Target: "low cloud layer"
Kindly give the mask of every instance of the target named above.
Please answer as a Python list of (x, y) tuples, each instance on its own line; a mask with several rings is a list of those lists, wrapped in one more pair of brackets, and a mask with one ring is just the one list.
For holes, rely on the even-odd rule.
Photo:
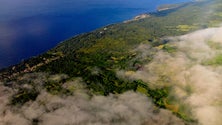
[[(152, 101), (144, 95), (130, 91), (122, 94), (105, 96), (89, 95), (87, 90), (82, 82), (81, 78), (63, 84), (64, 88), (74, 91), (72, 95), (67, 96), (57, 95), (53, 95), (45, 91), (42, 87), (47, 80), (59, 81), (68, 77), (65, 75), (56, 75), (50, 76), (47, 74), (30, 74), (26, 75), (22, 78), (20, 78), (22, 85), (11, 83), (7, 83), (13, 87), (9, 88), (0, 83), (0, 125), (56, 125), (54, 124), (65, 125), (69, 124), (76, 125), (170, 125), (184, 125), (184, 122), (170, 111), (173, 107), (177, 113), (177, 111), (186, 115), (197, 121), (199, 125), (222, 125), (222, 107), (222, 76), (221, 78), (222, 68), (220, 58), (222, 54), (222, 27), (220, 28), (213, 28), (197, 31), (196, 32), (181, 36), (168, 38), (171, 42), (167, 43), (168, 45), (176, 48), (176, 51), (170, 53), (160, 48), (162, 47), (157, 47), (156, 51), (158, 51), (151, 62), (142, 66), (136, 71), (118, 71), (117, 75), (122, 78), (130, 80), (140, 79), (148, 83), (150, 87), (157, 88), (165, 86), (171, 86), (171, 91), (168, 99), (171, 106), (166, 107), (170, 110), (159, 109), (152, 104)], [(30, 101), (26, 103), (21, 107), (8, 105), (11, 95), (15, 93), (19, 87), (30, 88), (31, 90), (33, 86), (38, 89), (40, 93), (35, 101)], [(150, 56), (150, 50), (148, 45), (143, 44), (138, 47), (141, 53), (142, 54), (135, 58), (146, 60), (145, 58)], [(28, 83), (33, 83), (32, 87)]]
[[(152, 87), (172, 86), (172, 90), (171, 95), (176, 101), (174, 100), (175, 105), (187, 105), (187, 110), (192, 113), (193, 117), (198, 120), (199, 125), (221, 125), (222, 123), (221, 116), (222, 118), (222, 79), (221, 75), (222, 71), (222, 66), (220, 66), (220, 59), (218, 56), (222, 55), (222, 27), (218, 28), (211, 28), (194, 32), (189, 34), (177, 37), (168, 38), (172, 41), (168, 45), (177, 47), (177, 51), (172, 53), (165, 52), (160, 50), (156, 55), (151, 63), (144, 65), (143, 70), (135, 71), (118, 71), (119, 76), (123, 78), (132, 79), (140, 79), (144, 81), (149, 82)], [(147, 53), (148, 50), (143, 53)]]
[[(58, 95), (53, 95), (43, 90), (40, 93), (35, 101), (30, 101), (26, 103), (22, 106), (14, 106), (8, 105), (10, 96), (17, 90), (5, 87), (1, 83), (0, 88), (0, 102), (1, 100), (0, 109), (0, 125), (57, 125), (69, 125), (67, 124), (76, 125), (145, 125), (149, 124), (156, 125), (184, 125), (183, 121), (174, 115), (169, 110), (159, 109), (153, 105), (151, 100), (144, 95), (130, 91), (122, 94), (105, 96), (91, 95), (87, 94), (87, 90), (85, 89), (81, 79), (76, 79), (76, 80), (67, 82), (62, 86), (68, 89), (79, 88), (75, 90), (72, 96)], [(47, 74), (31, 74), (20, 78), (23, 82), (26, 81), (32, 80), (33, 83), (38, 84), (42, 86), (46, 80)], [(67, 76), (61, 75), (55, 75), (48, 78), (52, 80), (57, 81)], [(23, 87), (30, 88), (24, 83)], [(12, 87), (16, 89), (16, 86)]]

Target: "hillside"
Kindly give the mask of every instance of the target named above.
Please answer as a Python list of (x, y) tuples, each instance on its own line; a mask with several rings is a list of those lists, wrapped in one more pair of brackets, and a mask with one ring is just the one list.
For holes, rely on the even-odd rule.
[[(103, 27), (91, 32), (79, 35), (64, 41), (47, 52), (0, 71), (0, 101), (3, 101), (0, 105), (0, 124), (43, 125), (65, 124), (84, 125), (105, 125), (165, 125), (169, 124), (174, 125), (221, 125), (222, 101), (221, 99), (222, 79), (220, 78), (222, 59), (221, 55), (222, 39), (219, 34), (222, 32), (221, 24), (222, 20), (222, 0), (210, 0), (206, 1), (199, 1), (173, 5), (162, 6), (171, 8), (151, 13), (144, 18), (124, 22)], [(209, 112), (212, 116), (207, 116)]]

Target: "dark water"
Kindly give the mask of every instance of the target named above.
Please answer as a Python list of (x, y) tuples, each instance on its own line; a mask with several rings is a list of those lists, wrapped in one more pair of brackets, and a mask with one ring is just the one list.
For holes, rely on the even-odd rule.
[(137, 15), (142, 13), (154, 11), (158, 5), (169, 3), (176, 3), (190, 1), (192, 0), (0, 0), (0, 69), (7, 66), (17, 63), (26, 58), (37, 55), (53, 47), (61, 41), (63, 40), (84, 32), (88, 32), (97, 28), (107, 25), (111, 23), (115, 23), (130, 19)]

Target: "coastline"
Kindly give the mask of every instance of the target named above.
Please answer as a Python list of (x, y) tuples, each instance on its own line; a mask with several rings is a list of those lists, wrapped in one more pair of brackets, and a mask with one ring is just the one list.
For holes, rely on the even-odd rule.
[[(158, 13), (158, 9), (156, 9), (156, 10), (148, 12), (142, 13), (138, 15), (133, 17), (133, 18), (128, 20), (118, 21), (114, 23), (110, 23), (106, 24), (103, 26), (98, 27), (92, 30), (81, 33), (74, 35), (71, 36), (64, 39), (59, 42), (56, 42), (53, 48), (55, 47), (62, 42), (75, 37), (82, 34), (86, 34), (97, 30), (112, 25), (124, 23), (128, 23), (130, 22), (139, 20), (151, 17), (153, 13)], [(41, 55), (41, 54), (46, 52), (52, 48), (50, 48), (44, 51), (40, 52), (36, 55), (31, 56), (27, 57), (22, 57), (24, 58), (19, 59), (20, 61), (12, 63), (11, 62), (13, 61), (8, 61), (11, 63), (9, 64), (3, 64), (2, 68), (1, 66), (0, 69), (0, 70), (8, 67), (14, 65), (21, 63), (22, 60), (26, 60), (33, 57)], [(165, 10), (167, 9), (163, 10), (164, 11), (166, 11), (170, 9)], [(5, 57), (8, 55), (6, 53), (6, 56), (2, 56)], [(14, 58), (13, 56), (12, 58)]]

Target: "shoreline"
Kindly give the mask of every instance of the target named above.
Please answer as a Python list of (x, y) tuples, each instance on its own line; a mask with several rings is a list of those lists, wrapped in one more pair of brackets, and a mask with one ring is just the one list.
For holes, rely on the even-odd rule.
[[(23, 59), (23, 61), (37, 56), (38, 56), (48, 51), (57, 46), (61, 43), (68, 40), (76, 37), (80, 35), (87, 34), (98, 30), (103, 29), (106, 27), (110, 27), (108, 26), (124, 23), (128, 23), (133, 21), (137, 21), (143, 19), (151, 17), (153, 14), (164, 11), (171, 9), (173, 8), (170, 8), (160, 11), (159, 12), (157, 7), (156, 10), (152, 11), (139, 14), (138, 15), (133, 17), (130, 20), (130, 18), (127, 20), (125, 20), (118, 22), (107, 24), (103, 26), (95, 28), (95, 29), (90, 31), (81, 33), (74, 35), (70, 36), (72, 37), (65, 38), (65, 39), (61, 41), (56, 43), (55, 46), (47, 50), (46, 50), (43, 52), (36, 55), (31, 56), (26, 58), (21, 59), (21, 61), (13, 63), (14, 64), (9, 64), (5, 66), (0, 67), (0, 70), (7, 68), (11, 66), (16, 65), (22, 62)], [(174, 5), (173, 3), (172, 5)]]

